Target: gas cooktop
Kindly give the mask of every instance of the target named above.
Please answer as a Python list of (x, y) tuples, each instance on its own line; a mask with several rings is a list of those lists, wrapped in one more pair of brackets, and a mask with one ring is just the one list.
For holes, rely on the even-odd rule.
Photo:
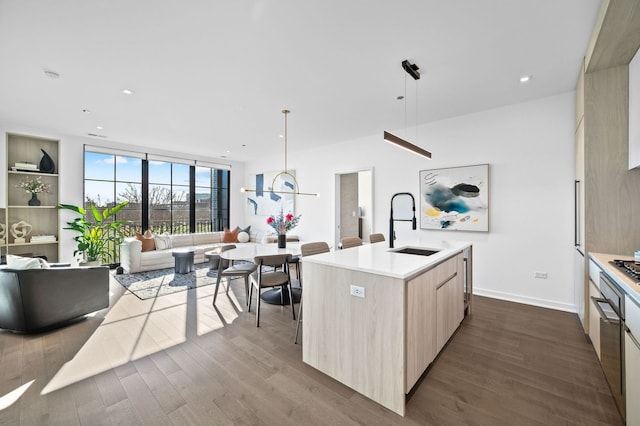
[(640, 283), (640, 264), (635, 263), (633, 260), (622, 260), (616, 259), (610, 262), (610, 263), (614, 265), (628, 276), (633, 279), (635, 283)]

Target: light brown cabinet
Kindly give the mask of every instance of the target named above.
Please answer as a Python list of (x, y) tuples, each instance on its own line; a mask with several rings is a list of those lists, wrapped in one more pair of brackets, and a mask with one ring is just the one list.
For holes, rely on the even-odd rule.
[(437, 353), (441, 350), (463, 320), (464, 312), (464, 295), (463, 270), (463, 257), (461, 254), (444, 263), (446, 267), (444, 277), (440, 276), (436, 290), (436, 310), (437, 314), (436, 325), (436, 329)]
[(423, 274), (407, 282), (407, 339), (406, 362), (406, 392), (410, 391), (422, 374), (431, 363), (463, 320), (464, 312), (464, 256), (460, 254), (445, 261)]
[[(3, 217), (6, 230), (3, 253), (28, 256), (43, 256), (50, 262), (58, 262), (59, 256), (58, 244), (59, 230), (59, 212), (56, 208), (59, 191), (58, 178), (59, 156), (58, 141), (54, 140), (17, 134), (7, 133), (7, 148), (6, 208)], [(36, 194), (40, 205), (29, 205), (32, 195), (19, 187), (20, 183), (29, 180), (39, 179), (50, 187), (48, 191)], [(27, 223), (32, 227), (24, 242), (15, 239), (11, 231), (12, 227), (21, 222)], [(30, 164), (37, 169), (45, 152), (52, 159), (55, 168), (51, 174), (38, 169), (31, 170), (22, 164)]]

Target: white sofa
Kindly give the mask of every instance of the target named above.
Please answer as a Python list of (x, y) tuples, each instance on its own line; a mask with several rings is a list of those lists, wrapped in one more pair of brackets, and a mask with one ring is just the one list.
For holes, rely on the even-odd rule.
[(172, 255), (173, 248), (182, 247), (191, 247), (195, 248), (194, 261), (195, 264), (207, 262), (204, 253), (226, 244), (234, 244), (237, 246), (256, 244), (256, 235), (252, 233), (249, 242), (243, 243), (222, 243), (224, 232), (219, 232), (184, 234), (176, 234), (170, 236), (171, 244), (171, 248), (142, 252), (142, 242), (134, 237), (126, 237), (120, 248), (120, 262), (122, 267), (129, 273), (133, 273), (153, 270), (174, 267), (175, 263), (175, 259)]

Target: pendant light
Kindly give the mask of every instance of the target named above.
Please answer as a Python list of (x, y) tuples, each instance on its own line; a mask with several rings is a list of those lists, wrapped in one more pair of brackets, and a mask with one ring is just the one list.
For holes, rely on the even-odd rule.
[[(300, 192), (298, 183), (296, 177), (288, 171), (287, 164), (288, 133), (288, 124), (287, 120), (288, 114), (292, 111), (285, 109), (281, 111), (284, 115), (284, 170), (275, 175), (269, 190), (261, 190), (241, 188), (241, 192), (268, 192), (276, 194), (310, 195), (318, 197), (319, 193), (308, 193)], [(274, 190), (275, 184), (278, 178), (285, 178), (288, 176), (293, 182), (293, 186), (292, 191), (280, 191)]]
[[(432, 154), (428, 151), (404, 139), (385, 130), (384, 133), (384, 140), (399, 147), (426, 158), (431, 159)], [(419, 66), (412, 64), (407, 60), (403, 60), (402, 65), (403, 69), (416, 81), (420, 79)], [(405, 78), (405, 94), (404, 98), (405, 104), (405, 130), (406, 128), (406, 75)], [(416, 84), (416, 130), (417, 128), (417, 82)]]

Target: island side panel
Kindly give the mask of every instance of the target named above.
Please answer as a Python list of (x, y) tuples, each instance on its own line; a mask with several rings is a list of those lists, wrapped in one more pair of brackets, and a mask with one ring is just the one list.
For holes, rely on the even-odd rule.
[[(303, 361), (344, 384), (395, 412), (404, 416), (405, 398), (404, 385), (405, 381), (404, 358), (404, 280), (308, 262), (303, 267), (304, 294), (303, 299)], [(365, 298), (360, 298), (350, 295), (350, 285), (356, 285), (365, 288)]]

